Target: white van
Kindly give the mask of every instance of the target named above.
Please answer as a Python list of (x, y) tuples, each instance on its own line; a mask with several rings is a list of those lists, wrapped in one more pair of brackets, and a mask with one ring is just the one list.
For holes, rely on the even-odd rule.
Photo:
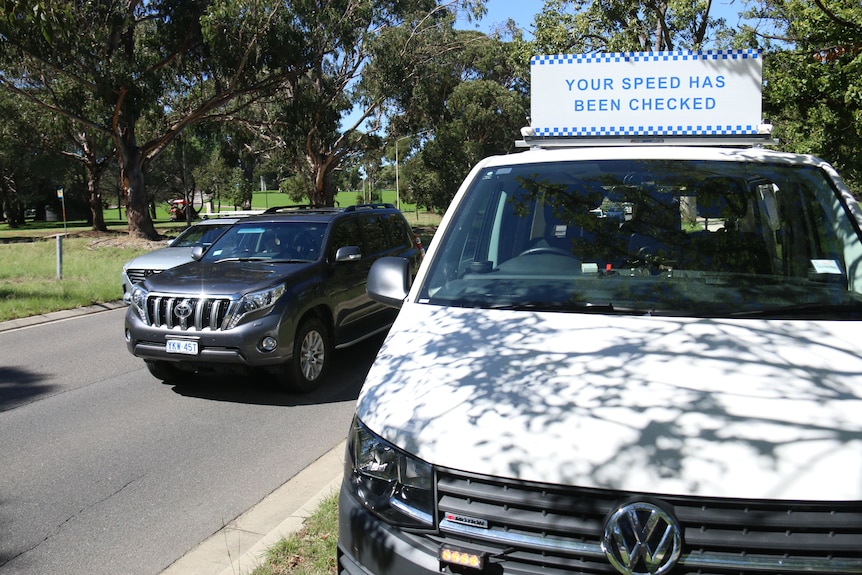
[(586, 146), (535, 145), (521, 153), (485, 159), (472, 170), (450, 206), (413, 284), (405, 260), (390, 258), (375, 263), (367, 285), (372, 296), (401, 310), (364, 384), (348, 440), (346, 469), (339, 504), (339, 574), (377, 574), (746, 573), (862, 573), (862, 215), (850, 192), (833, 168), (818, 158), (749, 147), (657, 145), (650, 143)]

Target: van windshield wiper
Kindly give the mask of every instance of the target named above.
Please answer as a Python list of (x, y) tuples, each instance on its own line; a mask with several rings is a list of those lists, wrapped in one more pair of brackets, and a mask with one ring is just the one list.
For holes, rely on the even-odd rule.
[(550, 311), (580, 313), (591, 313), (625, 315), (652, 315), (657, 313), (656, 309), (619, 306), (609, 303), (599, 303), (575, 301), (552, 302), (542, 301), (523, 301), (501, 304), (494, 304), (486, 307), (493, 309), (544, 311)]
[(807, 303), (773, 307), (729, 313), (728, 317), (739, 318), (799, 319), (812, 318), (839, 319), (862, 319), (862, 303), (853, 301), (840, 304), (828, 303)]

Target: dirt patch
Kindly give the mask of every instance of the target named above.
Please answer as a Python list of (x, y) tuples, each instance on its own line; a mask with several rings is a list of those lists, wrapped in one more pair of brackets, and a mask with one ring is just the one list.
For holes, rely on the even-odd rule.
[(133, 249), (152, 250), (164, 247), (167, 237), (154, 241), (131, 236), (128, 232), (116, 231), (110, 231), (104, 232), (89, 230), (84, 231), (68, 233), (67, 237), (80, 238), (88, 240), (87, 245), (88, 249), (110, 248), (124, 248)]

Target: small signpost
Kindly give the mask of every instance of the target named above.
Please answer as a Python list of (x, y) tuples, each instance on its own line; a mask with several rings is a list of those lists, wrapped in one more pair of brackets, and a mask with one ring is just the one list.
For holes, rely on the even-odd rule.
[(64, 194), (64, 189), (60, 186), (57, 190), (57, 197), (61, 200), (64, 229), (64, 234), (57, 234), (56, 239), (56, 275), (57, 279), (62, 279), (62, 243), (63, 237), (67, 232), (67, 227)]

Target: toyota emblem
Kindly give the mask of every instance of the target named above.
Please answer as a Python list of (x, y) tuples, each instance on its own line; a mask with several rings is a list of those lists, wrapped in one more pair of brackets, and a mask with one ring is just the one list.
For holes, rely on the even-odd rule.
[(177, 304), (174, 310), (177, 317), (181, 319), (186, 319), (192, 315), (193, 309), (191, 305), (187, 300), (183, 300)]
[(671, 513), (656, 505), (646, 502), (632, 502), (621, 506), (606, 520), (601, 545), (606, 557), (617, 571), (624, 575), (661, 575), (670, 571), (680, 558), (682, 541), (681, 530), (676, 520)]

